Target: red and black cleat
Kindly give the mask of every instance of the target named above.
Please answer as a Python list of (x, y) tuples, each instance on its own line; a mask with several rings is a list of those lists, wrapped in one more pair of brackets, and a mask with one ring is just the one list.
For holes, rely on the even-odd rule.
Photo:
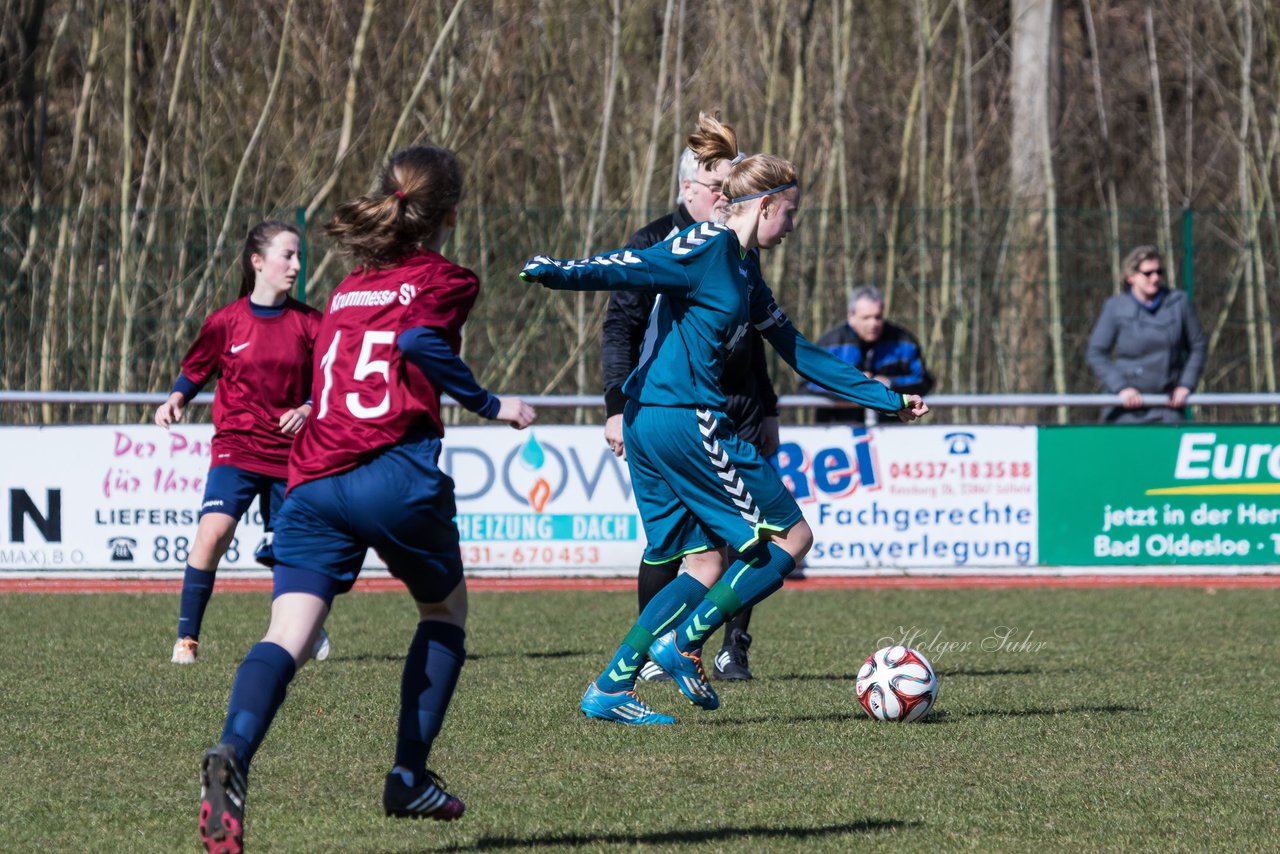
[(244, 833), (244, 808), (247, 789), (247, 778), (231, 747), (221, 743), (204, 754), (201, 767), (201, 803), (199, 817), (199, 828), (201, 840), (209, 854), (242, 854)]
[(389, 773), (386, 778), (383, 799), (386, 816), (413, 818), (428, 818), (441, 821), (450, 821), (460, 818), (466, 809), (463, 801), (445, 792), (445, 783), (434, 772), (427, 770), (423, 779), (415, 786), (407, 786), (398, 773)]

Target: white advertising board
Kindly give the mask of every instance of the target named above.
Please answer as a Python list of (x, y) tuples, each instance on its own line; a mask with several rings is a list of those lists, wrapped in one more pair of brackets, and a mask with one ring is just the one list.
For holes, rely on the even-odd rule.
[[(1037, 559), (1036, 428), (924, 426), (884, 428), (787, 428), (775, 464), (798, 500), (816, 536), (806, 566), (817, 571), (1034, 566)], [(0, 571), (53, 572), (85, 570), (124, 574), (182, 570), (194, 534), (208, 467), (212, 426), (93, 425), (88, 427), (0, 427), (3, 456)], [(627, 466), (606, 448), (599, 426), (544, 426), (521, 432), (494, 426), (449, 428), (440, 465), (455, 479), (463, 559), (468, 570), (561, 575), (633, 573), (646, 542), (632, 496)], [(228, 570), (259, 569), (251, 555), (264, 534), (256, 504), (242, 521), (222, 567)], [(371, 553), (367, 566), (381, 566)]]
[(440, 465), (454, 480), (464, 565), (470, 569), (509, 569), (541, 574), (580, 574), (586, 572), (636, 570), (646, 542), (632, 496), (628, 467), (607, 448), (600, 427), (548, 426), (519, 431), (503, 427), (449, 428)]
[(920, 426), (915, 424), (876, 428), (795, 428), (785, 431), (774, 464), (803, 509), (816, 538), (806, 562), (811, 569), (1015, 567), (1032, 566), (1037, 562), (1037, 436), (1035, 427)]
[[(195, 532), (210, 459), (211, 425), (174, 426), (169, 432), (154, 425), (86, 426), (0, 428), (4, 463), (0, 486), (6, 503), (3, 536), (0, 540), (0, 570), (106, 570), (117, 573), (183, 569)], [(256, 501), (240, 524), (222, 566), (229, 568), (259, 568), (251, 556), (264, 535)]]
[[(0, 428), (4, 465), (0, 482), (6, 522), (0, 542), (0, 572), (98, 570), (127, 573), (183, 569), (196, 528), (210, 457), (211, 425), (174, 426), (169, 432), (152, 425)], [(440, 464), (455, 480), (464, 565), (473, 570), (509, 569), (542, 574), (635, 571), (644, 542), (625, 464), (609, 451), (598, 428), (549, 426), (520, 432), (504, 427), (453, 427), (448, 432)], [(264, 534), (256, 501), (242, 520), (221, 569), (259, 569), (251, 557)], [(381, 567), (376, 555), (370, 553), (366, 566)]]

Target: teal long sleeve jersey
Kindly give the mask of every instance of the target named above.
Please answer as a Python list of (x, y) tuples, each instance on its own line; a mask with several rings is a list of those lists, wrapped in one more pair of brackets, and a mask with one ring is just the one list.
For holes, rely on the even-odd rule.
[(905, 408), (904, 396), (867, 377), (842, 360), (804, 338), (777, 305), (759, 269), (756, 253), (744, 252), (733, 229), (705, 221), (645, 250), (621, 250), (580, 260), (558, 260), (540, 255), (528, 261), (520, 277), (555, 290), (633, 290), (654, 292), (657, 296), (643, 341), (637, 366), (622, 388), (625, 395), (643, 405), (722, 410), (727, 402), (720, 383), (724, 363), (737, 345), (744, 345), (749, 324), (754, 325), (795, 372), (846, 400), (890, 414)]

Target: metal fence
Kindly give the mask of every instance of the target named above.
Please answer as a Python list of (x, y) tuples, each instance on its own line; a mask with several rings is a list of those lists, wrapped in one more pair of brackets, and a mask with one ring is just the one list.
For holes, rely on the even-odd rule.
[[(888, 317), (918, 335), (941, 396), (996, 394), (1029, 388), (1014, 381), (1021, 363), (1046, 360), (1047, 338), (1012, 352), (1004, 343), (1001, 310), (1015, 287), (1043, 288), (1043, 312), (1048, 317), (1052, 279), (1060, 291), (1064, 392), (1084, 395), (1100, 390), (1085, 364), (1085, 343), (1101, 304), (1118, 289), (1117, 260), (1135, 243), (1162, 243), (1176, 284), (1191, 294), (1212, 345), (1200, 392), (1257, 393), (1276, 391), (1273, 317), (1280, 308), (1280, 289), (1266, 287), (1280, 272), (1280, 231), (1260, 222), (1257, 212), (1187, 211), (1167, 230), (1158, 210), (1054, 210), (1057, 252), (1040, 271), (1018, 268), (1026, 247), (1017, 245), (1011, 223), (1028, 212), (1005, 209), (804, 209), (796, 232), (763, 259), (766, 275), (785, 310), (810, 338), (843, 320), (848, 291), (862, 283), (876, 284), (889, 296)], [(324, 214), (307, 220), (298, 210), (235, 210), (225, 233), (223, 208), (135, 211), (124, 235), (117, 210), (0, 209), (0, 388), (15, 390), (159, 391), (170, 387), (182, 354), (208, 312), (235, 297), (239, 241), (249, 225), (268, 216), (297, 221), (303, 231), (305, 263), (298, 294), (319, 307), (348, 268), (323, 235)], [(483, 291), (468, 326), (464, 354), (484, 385), (499, 391), (538, 395), (594, 395), (600, 390), (599, 336), (606, 295), (552, 293), (521, 283), (515, 275), (526, 258), (538, 252), (571, 258), (620, 246), (634, 228), (662, 211), (476, 208), (464, 211), (446, 254), (480, 274)], [(78, 419), (75, 406), (47, 408), (26, 405), (9, 409), (6, 421)], [(1207, 420), (1256, 420), (1270, 416), (1255, 407), (1219, 411), (1217, 403), (1197, 409)], [(784, 396), (803, 390), (786, 366), (773, 364), (775, 383)], [(970, 420), (1005, 421), (1001, 408), (959, 404)], [(1069, 420), (1095, 421), (1097, 412), (1072, 407)], [(131, 419), (144, 414), (118, 407), (104, 417)], [(1055, 391), (1047, 380), (1036, 391)]]
[[(982, 423), (995, 420), (993, 413), (1016, 413), (1016, 417), (1002, 420), (1026, 423), (1049, 423), (1060, 409), (1067, 408), (1076, 422), (1098, 422), (1099, 411), (1119, 404), (1118, 396), (1107, 394), (1030, 394), (952, 395), (940, 394), (927, 397), (932, 410), (928, 423)], [(148, 421), (154, 408), (167, 399), (167, 392), (133, 393), (74, 391), (50, 392), (0, 390), (0, 424), (33, 421), (14, 414), (50, 405), (59, 407), (68, 417), (56, 419), (64, 423), (92, 423), (116, 416), (119, 422)], [(1280, 393), (1200, 393), (1191, 395), (1186, 412), (1191, 420), (1205, 420), (1203, 413), (1216, 412), (1215, 421), (1229, 423), (1255, 423), (1262, 420), (1275, 421), (1280, 403)], [(539, 423), (603, 422), (603, 398), (599, 395), (524, 395), (525, 401), (539, 410)], [(842, 405), (820, 395), (783, 395), (778, 400), (783, 419), (789, 423), (809, 423), (813, 411)], [(205, 391), (192, 399), (187, 421), (198, 423), (209, 421), (214, 394)], [(447, 394), (441, 398), (447, 423), (482, 423), (480, 419), (461, 409)], [(868, 425), (877, 423), (876, 413), (868, 412)]]

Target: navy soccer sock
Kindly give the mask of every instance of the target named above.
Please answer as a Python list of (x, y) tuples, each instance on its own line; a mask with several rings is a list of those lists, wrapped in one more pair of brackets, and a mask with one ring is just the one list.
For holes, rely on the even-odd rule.
[(411, 772), (413, 780), (405, 780), (407, 785), (416, 785), (422, 778), (433, 742), (440, 731), (465, 658), (465, 630), (454, 625), (434, 620), (424, 620), (419, 623), (405, 660), (401, 686), (401, 698), (395, 762), (396, 768)]
[(263, 641), (256, 644), (241, 663), (234, 681), (221, 742), (232, 745), (246, 770), (284, 699), (289, 684), (296, 672), (296, 664), (293, 658), (282, 646)]
[(204, 614), (215, 584), (216, 571), (205, 571), (197, 569), (188, 564), (185, 569), (180, 600), (180, 611), (177, 632), (178, 638), (190, 637), (198, 640)]
[(721, 580), (709, 590), (706, 597), (677, 628), (677, 648), (686, 651), (701, 647), (706, 637), (739, 612), (754, 605), (782, 587), (784, 578), (795, 568), (795, 561), (788, 552), (771, 542), (757, 544), (732, 565)]
[(641, 662), (655, 638), (707, 596), (707, 588), (693, 576), (683, 573), (655, 595), (641, 613), (637, 621), (596, 681), (597, 688), (609, 694), (633, 690)]

